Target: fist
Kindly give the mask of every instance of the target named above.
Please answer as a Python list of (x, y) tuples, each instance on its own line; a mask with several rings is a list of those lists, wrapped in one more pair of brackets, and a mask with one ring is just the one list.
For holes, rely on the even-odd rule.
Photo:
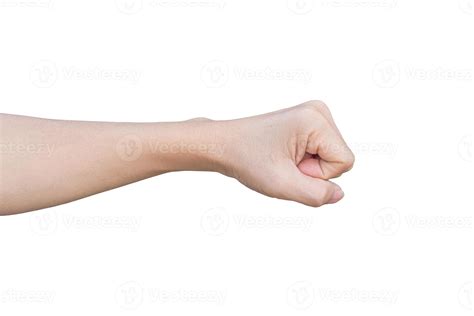
[(224, 122), (224, 131), (226, 135), (227, 143), (224, 159), (223, 173), (235, 178), (248, 187), (254, 190), (271, 197), (296, 201), (311, 206), (317, 207), (324, 204), (337, 202), (343, 198), (344, 194), (341, 188), (329, 180), (338, 177), (352, 168), (354, 163), (354, 155), (347, 145), (337, 127), (327, 106), (322, 101), (310, 101), (297, 106), (261, 115)]

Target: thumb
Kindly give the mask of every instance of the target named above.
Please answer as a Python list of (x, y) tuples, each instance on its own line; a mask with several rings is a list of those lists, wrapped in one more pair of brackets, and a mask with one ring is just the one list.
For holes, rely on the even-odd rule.
[(322, 167), (320, 157), (314, 158), (310, 156), (303, 159), (298, 165), (298, 169), (303, 173), (314, 178), (324, 179), (324, 172)]
[(284, 194), (285, 198), (299, 202), (309, 206), (319, 207), (325, 204), (331, 204), (337, 202), (343, 198), (344, 194), (340, 187), (336, 184), (327, 180), (312, 177), (301, 172), (296, 166), (292, 165), (292, 167), (289, 171), (287, 177), (288, 185), (287, 190)]

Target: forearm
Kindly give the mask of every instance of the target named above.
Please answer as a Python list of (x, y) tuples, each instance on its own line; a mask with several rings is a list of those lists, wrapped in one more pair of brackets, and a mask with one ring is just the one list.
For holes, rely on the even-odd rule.
[(11, 115), (0, 115), (0, 215), (20, 213), (61, 204), (167, 172), (185, 170), (216, 171), (236, 179), (251, 189), (271, 197), (295, 201), (312, 206), (338, 202), (344, 195), (340, 187), (331, 181), (352, 168), (354, 156), (342, 137), (327, 106), (319, 101), (310, 101), (297, 106), (265, 114), (227, 121), (215, 121), (204, 119), (166, 123), (123, 123), (66, 121), (42, 119)]
[(0, 214), (14, 214), (52, 206), (68, 202), (170, 171), (195, 170), (218, 171), (226, 147), (218, 127), (221, 123), (208, 120), (198, 120), (170, 123), (122, 123), (66, 121), (43, 119), (12, 115), (0, 115)]

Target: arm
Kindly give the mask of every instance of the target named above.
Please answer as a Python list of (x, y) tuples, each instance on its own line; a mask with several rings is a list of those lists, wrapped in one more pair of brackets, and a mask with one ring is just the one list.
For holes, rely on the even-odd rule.
[(336, 202), (342, 198), (343, 194), (339, 187), (327, 180), (338, 176), (352, 167), (354, 156), (343, 140), (326, 106), (319, 101), (312, 101), (295, 107), (253, 117), (224, 121), (197, 119), (181, 122), (159, 123), (124, 123), (63, 121), (2, 114), (0, 118), (0, 216), (30, 211), (65, 203), (167, 172), (184, 170), (215, 171), (237, 179), (250, 188), (268, 196), (297, 201), (312, 206)]

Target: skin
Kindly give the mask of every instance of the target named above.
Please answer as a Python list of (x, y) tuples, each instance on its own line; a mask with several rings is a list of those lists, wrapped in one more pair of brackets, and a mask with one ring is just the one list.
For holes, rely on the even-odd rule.
[(0, 114), (0, 215), (9, 215), (41, 209), (65, 203), (168, 172), (185, 170), (218, 172), (236, 179), (246, 186), (268, 196), (297, 202), (316, 207), (326, 204), (338, 202), (345, 195), (340, 187), (329, 180), (337, 177), (352, 168), (355, 159), (336, 126), (327, 106), (320, 101), (310, 101), (297, 106), (261, 115), (233, 120), (219, 121), (201, 118), (181, 122), (149, 123), (90, 122), (54, 120), (4, 114)]

